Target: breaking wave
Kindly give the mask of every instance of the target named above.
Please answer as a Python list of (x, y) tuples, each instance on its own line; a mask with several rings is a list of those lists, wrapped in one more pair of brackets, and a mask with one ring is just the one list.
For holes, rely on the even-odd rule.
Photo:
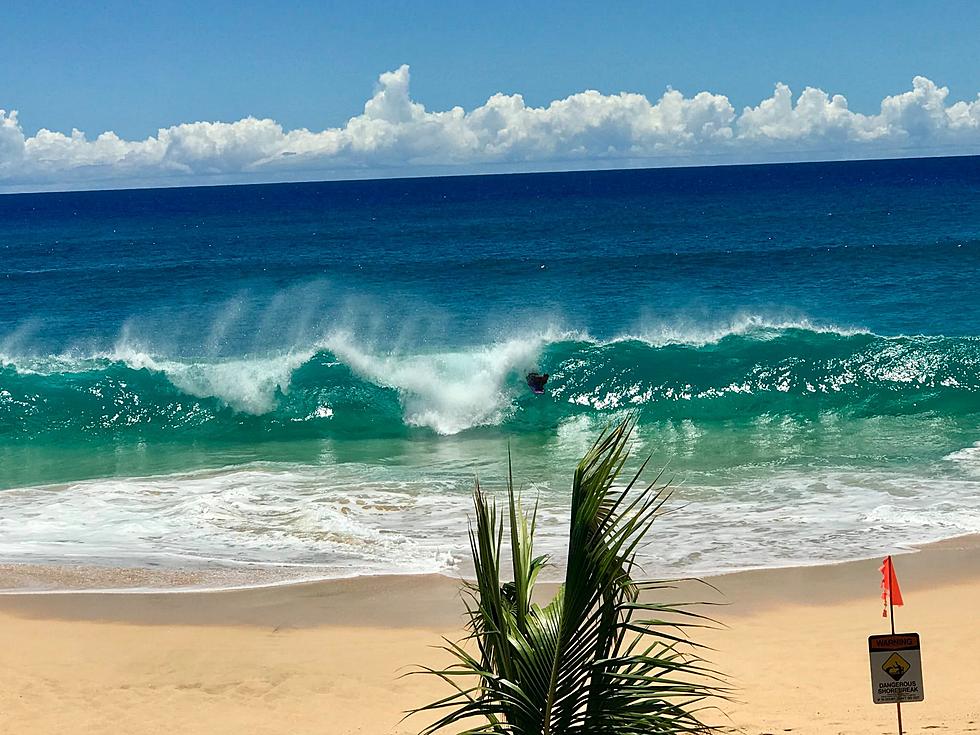
[[(888, 336), (822, 327), (808, 323), (776, 323), (750, 318), (711, 331), (658, 330), (600, 342), (582, 334), (550, 332), (530, 338), (505, 340), (457, 351), (425, 352), (380, 351), (348, 334), (337, 334), (305, 350), (227, 360), (176, 359), (121, 345), (109, 353), (84, 356), (0, 357), (0, 436), (10, 439), (64, 438), (66, 430), (84, 438), (184, 436), (192, 438), (262, 439), (301, 436), (393, 436), (419, 431), (450, 435), (494, 425), (516, 430), (545, 428), (577, 414), (634, 409), (647, 419), (749, 420), (764, 415), (813, 416), (829, 412), (854, 417), (932, 413), (949, 417), (980, 412), (980, 337)], [(551, 373), (546, 397), (530, 395), (522, 377), (531, 368)]]

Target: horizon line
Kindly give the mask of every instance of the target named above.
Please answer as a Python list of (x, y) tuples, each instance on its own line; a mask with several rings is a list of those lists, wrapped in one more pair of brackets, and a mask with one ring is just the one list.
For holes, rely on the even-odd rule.
[(875, 156), (860, 158), (849, 158), (809, 160), (735, 162), (723, 162), (708, 164), (668, 164), (657, 166), (630, 166), (610, 168), (584, 168), (548, 169), (525, 171), (487, 171), (455, 173), (432, 173), (428, 174), (315, 179), (275, 180), (244, 182), (185, 184), (149, 186), (124, 186), (100, 188), (49, 189), (17, 191), (0, 191), (0, 197), (69, 194), (102, 193), (132, 191), (174, 190), (317, 184), (343, 184), (368, 182), (491, 177), (559, 175), (577, 173), (612, 173), (731, 168), (752, 168), (768, 166), (808, 166), (828, 164), (865, 163), (892, 161), (913, 161), (980, 158), (980, 153), (940, 154), (931, 155), (901, 156)]

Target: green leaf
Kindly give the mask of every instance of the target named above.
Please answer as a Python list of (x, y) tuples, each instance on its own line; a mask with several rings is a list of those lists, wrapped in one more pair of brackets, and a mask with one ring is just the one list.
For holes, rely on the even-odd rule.
[[(726, 699), (729, 691), (722, 676), (697, 654), (705, 648), (688, 638), (690, 631), (716, 625), (712, 619), (690, 609), (692, 603), (661, 603), (649, 598), (673, 584), (634, 578), (636, 551), (648, 538), (671, 493), (658, 477), (649, 485), (639, 483), (646, 461), (623, 487), (617, 484), (627, 462), (636, 419), (631, 416), (601, 435), (576, 467), (573, 477), (568, 550), (564, 584), (544, 609), (532, 603), (537, 576), (548, 559), (533, 554), (537, 506), (525, 513), (520, 493), (515, 490), (510, 452), (508, 462), (506, 522), (477, 482), (474, 489), (474, 523), (469, 530), (475, 580), (465, 583), (469, 636), (443, 648), (456, 662), (443, 670), (422, 668), (414, 672), (438, 677), (453, 688), (452, 694), (408, 713), (441, 713), (422, 735), (457, 726), (462, 734), (569, 735), (676, 733), (709, 733), (715, 730), (702, 722), (701, 713)], [(501, 561), (506, 525), (513, 580), (502, 581)]]

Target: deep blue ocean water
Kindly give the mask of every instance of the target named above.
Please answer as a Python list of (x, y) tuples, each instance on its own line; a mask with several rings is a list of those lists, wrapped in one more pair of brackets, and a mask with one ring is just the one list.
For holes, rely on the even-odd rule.
[[(603, 426), (632, 410), (639, 415), (637, 452), (669, 466), (683, 510), (663, 520), (664, 542), (647, 551), (653, 568), (686, 572), (850, 558), (980, 528), (980, 157), (888, 161), (544, 174), (0, 196), (0, 558), (187, 567), (247, 563), (288, 570), (294, 576), (461, 569), (468, 490), (476, 474), (491, 485), (501, 477), (509, 441), (518, 477), (542, 499), (543, 528), (559, 558), (561, 525), (573, 462)], [(531, 368), (551, 373), (547, 396), (532, 396), (522, 378)]]

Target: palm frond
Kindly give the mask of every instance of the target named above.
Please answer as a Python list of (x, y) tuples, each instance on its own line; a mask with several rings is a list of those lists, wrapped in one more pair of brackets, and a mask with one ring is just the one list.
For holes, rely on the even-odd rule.
[[(698, 653), (702, 648), (688, 637), (691, 630), (715, 625), (711, 619), (690, 609), (690, 604), (640, 600), (668, 587), (666, 583), (635, 579), (637, 547), (646, 540), (671, 493), (658, 475), (652, 484), (641, 484), (646, 461), (624, 486), (616, 485), (628, 460), (635, 419), (631, 417), (601, 435), (579, 463), (573, 477), (567, 562), (564, 582), (551, 602), (543, 608), (533, 603), (534, 585), (547, 558), (534, 556), (533, 543), (537, 507), (526, 513), (514, 485), (511, 459), (508, 453), (507, 524), (497, 513), (496, 504), (477, 483), (474, 490), (475, 520), (469, 531), (475, 571), (474, 581), (466, 583), (469, 638), (443, 647), (456, 661), (443, 670), (421, 669), (416, 672), (437, 676), (453, 687), (454, 693), (411, 712), (441, 713), (437, 720), (421, 732), (425, 735), (450, 727), (466, 727), (460, 732), (485, 735), (574, 735), (653, 733), (710, 733), (714, 729), (702, 722), (702, 712), (728, 693), (724, 680)], [(505, 524), (509, 529), (512, 581), (502, 581), (501, 564)]]

